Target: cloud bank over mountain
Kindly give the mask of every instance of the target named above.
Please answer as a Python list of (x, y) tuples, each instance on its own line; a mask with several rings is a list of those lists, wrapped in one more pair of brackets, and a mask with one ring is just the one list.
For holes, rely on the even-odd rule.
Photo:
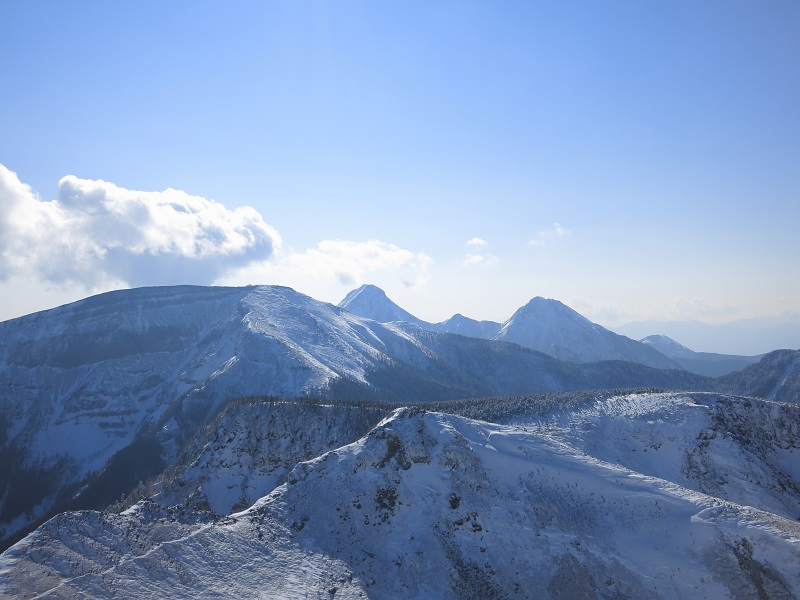
[(52, 285), (98, 291), (119, 287), (187, 283), (204, 285), (234, 281), (260, 282), (273, 280), (297, 285), (294, 280), (335, 281), (350, 287), (379, 272), (393, 272), (408, 288), (425, 285), (430, 257), (378, 240), (323, 240), (307, 250), (283, 252), (281, 235), (250, 205), (231, 209), (218, 202), (170, 188), (160, 192), (129, 190), (101, 180), (88, 180), (69, 175), (60, 180), (56, 199), (44, 201), (13, 172), (0, 163), (0, 282), (21, 277)]
[(304, 252), (288, 256), (288, 263), (292, 267), (319, 278), (332, 277), (342, 284), (349, 285), (361, 283), (367, 274), (389, 269), (405, 270), (406, 274), (403, 280), (407, 287), (415, 287), (423, 285), (427, 278), (427, 266), (432, 260), (423, 253), (417, 253), (377, 240), (359, 242), (347, 240), (325, 240)]
[(280, 247), (281, 239), (276, 230), (266, 223), (256, 210), (247, 206), (229, 209), (220, 203), (173, 189), (157, 192), (128, 190), (107, 182), (82, 179), (71, 175), (60, 179), (56, 200), (43, 201), (11, 171), (0, 165), (0, 229), (3, 233), (0, 249), (0, 276), (6, 277), (27, 272), (54, 283), (78, 283), (90, 288), (109, 280), (123, 281), (131, 285), (164, 284), (187, 279), (199, 283), (210, 283), (228, 269), (273, 256)]

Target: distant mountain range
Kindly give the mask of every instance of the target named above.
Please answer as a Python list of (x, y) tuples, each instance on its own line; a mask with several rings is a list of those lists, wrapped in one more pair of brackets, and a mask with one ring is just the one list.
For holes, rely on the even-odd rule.
[(443, 322), (435, 324), (427, 322), (412, 315), (389, 299), (383, 290), (371, 284), (365, 284), (352, 291), (337, 305), (354, 314), (383, 323), (393, 322), (413, 324), (425, 330), (443, 333), (451, 333), (483, 339), (491, 339), (500, 331), (502, 324), (491, 321), (479, 321), (457, 314)]
[(760, 355), (776, 349), (800, 349), (800, 314), (788, 312), (780, 316), (748, 319), (713, 325), (694, 321), (643, 321), (626, 324), (613, 329), (619, 333), (638, 340), (655, 334), (665, 335), (695, 350), (701, 349), (706, 351), (745, 356)]
[(562, 360), (582, 363), (615, 360), (629, 361), (661, 369), (680, 368), (679, 364), (649, 346), (614, 333), (592, 322), (558, 301), (537, 297), (518, 310), (505, 322), (501, 324), (488, 321), (475, 321), (458, 314), (448, 320), (438, 324), (427, 323), (415, 317), (391, 301), (381, 289), (371, 285), (364, 285), (347, 295), (339, 306), (357, 315), (380, 322), (404, 322), (411, 323), (429, 331), (452, 333), (479, 338), (512, 342)]
[(740, 370), (760, 360), (761, 356), (739, 356), (713, 353), (695, 352), (664, 335), (651, 335), (639, 341), (643, 343), (649, 345), (674, 361), (682, 368), (691, 372), (716, 377)]
[[(180, 286), (126, 290), (102, 294), (65, 306), (0, 323), (0, 544), (8, 544), (47, 516), (67, 508), (104, 508), (145, 480), (175, 466), (186, 444), (233, 399), (250, 396), (291, 398), (299, 396), (406, 404), (472, 397), (595, 389), (645, 387), (691, 390), (729, 389), (745, 395), (757, 392), (769, 398), (796, 400), (798, 372), (793, 354), (766, 357), (746, 370), (746, 378), (716, 380), (675, 368), (676, 362), (644, 344), (610, 333), (554, 300), (534, 299), (498, 328), (490, 339), (443, 332), (448, 328), (489, 332), (489, 325), (457, 316), (440, 325), (426, 324), (398, 308), (378, 288), (354, 290), (338, 308), (280, 286), (233, 288)], [(238, 488), (246, 504), (265, 488), (256, 485)], [(388, 319), (406, 319), (383, 322), (355, 314), (350, 309)], [(577, 362), (562, 360), (537, 348), (568, 356)], [(286, 465), (301, 458), (291, 454)]]

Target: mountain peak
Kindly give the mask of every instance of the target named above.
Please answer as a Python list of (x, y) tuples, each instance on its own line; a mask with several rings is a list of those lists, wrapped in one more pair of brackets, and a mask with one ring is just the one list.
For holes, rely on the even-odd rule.
[(639, 363), (658, 368), (677, 368), (677, 364), (648, 345), (618, 335), (591, 321), (560, 301), (537, 296), (515, 312), (509, 320), (505, 322), (499, 332), (494, 338), (519, 344), (564, 360), (582, 363), (609, 360), (622, 360)]
[(595, 325), (593, 323), (576, 311), (558, 300), (536, 296), (523, 306), (511, 317), (510, 321), (516, 320), (533, 318), (538, 319), (561, 318), (568, 318), (579, 321), (585, 324)]
[(388, 297), (382, 289), (372, 284), (364, 284), (348, 293), (345, 297), (339, 304), (340, 307), (345, 308), (347, 304), (349, 304), (359, 298), (363, 301), (364, 298), (389, 301)]
[(337, 306), (355, 315), (383, 323), (402, 321), (412, 323), (429, 330), (430, 325), (407, 312), (389, 298), (381, 288), (371, 284), (365, 284), (349, 293)]

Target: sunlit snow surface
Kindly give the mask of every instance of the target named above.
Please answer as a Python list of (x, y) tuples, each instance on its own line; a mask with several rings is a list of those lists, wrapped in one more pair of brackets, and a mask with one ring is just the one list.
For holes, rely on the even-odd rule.
[(581, 409), (553, 413), (543, 417), (514, 419), (514, 423), (529, 431), (563, 442), (605, 462), (620, 465), (640, 473), (665, 479), (710, 495), (776, 513), (795, 520), (800, 519), (800, 408), (794, 405), (705, 393), (684, 394), (638, 394), (595, 401)]
[[(621, 397), (590, 403), (575, 411), (519, 419), (514, 424), (498, 425), (448, 415), (400, 409), (360, 440), (297, 466), (282, 485), (244, 511), (225, 518), (143, 502), (123, 514), (69, 513), (56, 517), (0, 557), (0, 589), (11, 597), (88, 597), (461, 598), (797, 598), (800, 594), (800, 527), (796, 519), (798, 430), (797, 411), (783, 405), (706, 395), (659, 394)], [(735, 497), (735, 502), (701, 493), (707, 473), (724, 472), (731, 482), (715, 484)], [(762, 486), (769, 473), (795, 487), (785, 493)], [(703, 447), (705, 457), (687, 458)]]

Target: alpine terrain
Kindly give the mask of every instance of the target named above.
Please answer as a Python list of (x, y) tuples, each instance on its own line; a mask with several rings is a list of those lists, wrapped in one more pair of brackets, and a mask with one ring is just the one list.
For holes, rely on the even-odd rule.
[(297, 465), (283, 484), (243, 511), (223, 516), (184, 505), (166, 507), (144, 501), (119, 514), (86, 512), (60, 514), (0, 557), (0, 584), (11, 597), (178, 597), (493, 598), (791, 598), (800, 596), (798, 501), (799, 406), (700, 394), (638, 394), (603, 398), (564, 410), (543, 406), (535, 414), (517, 415), (513, 424), (497, 424), (418, 409), (398, 409), (358, 441)]
[(800, 598), (800, 350), (775, 350), (739, 371), (713, 378), (678, 368), (676, 353), (615, 335), (554, 300), (535, 298), (494, 331), (492, 324), (456, 316), (446, 322), (461, 333), (414, 318), (371, 285), (355, 290), (337, 307), (282, 287), (212, 288), (181, 286), (113, 292), (0, 324), (0, 576), (0, 597), (32, 597), (615, 598)]
[(703, 379), (682, 371), (666, 372), (632, 364), (576, 365), (512, 344), (433, 332), (405, 323), (378, 323), (280, 286), (213, 288), (183, 286), (126, 290), (104, 294), (55, 309), (0, 323), (0, 548), (31, 528), (37, 521), (66, 508), (103, 508), (134, 486), (174, 464), (183, 445), (231, 399), (262, 394), (285, 398), (310, 395), (327, 398), (393, 401), (428, 401), (475, 396), (645, 385), (695, 387), (704, 385)]

